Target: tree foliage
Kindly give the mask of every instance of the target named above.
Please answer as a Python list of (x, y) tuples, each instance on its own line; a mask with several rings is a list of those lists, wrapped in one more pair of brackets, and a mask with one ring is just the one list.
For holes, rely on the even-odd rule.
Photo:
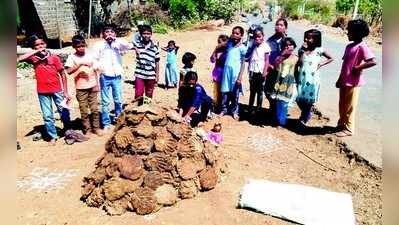
[[(382, 23), (382, 0), (363, 0), (359, 1), (358, 14), (364, 19), (372, 26), (377, 25)], [(337, 0), (336, 3), (336, 10), (340, 13), (346, 15), (351, 15), (353, 12), (356, 0)]]
[(163, 10), (168, 10), (170, 16), (171, 22), (174, 27), (181, 27), (186, 24), (190, 24), (198, 22), (203, 20), (218, 19), (223, 19), (227, 22), (231, 22), (240, 9), (250, 9), (251, 5), (251, 1), (247, 0), (155, 0), (154, 2), (158, 4)]

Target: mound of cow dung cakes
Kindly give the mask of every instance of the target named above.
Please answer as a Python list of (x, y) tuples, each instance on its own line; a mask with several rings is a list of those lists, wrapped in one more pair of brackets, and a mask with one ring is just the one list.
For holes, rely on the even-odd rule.
[(83, 178), (82, 193), (81, 199), (90, 207), (100, 207), (111, 215), (120, 215), (127, 211), (132, 211), (142, 215), (149, 214), (155, 212), (164, 206), (171, 206), (181, 199), (193, 198), (201, 191), (207, 191), (215, 188), (219, 177), (218, 161), (219, 155), (217, 147), (201, 139), (191, 127), (183, 122), (180, 116), (175, 110), (153, 105), (136, 106), (131, 102), (117, 119), (114, 133), (105, 145), (105, 151), (101, 157), (96, 160), (94, 172)]

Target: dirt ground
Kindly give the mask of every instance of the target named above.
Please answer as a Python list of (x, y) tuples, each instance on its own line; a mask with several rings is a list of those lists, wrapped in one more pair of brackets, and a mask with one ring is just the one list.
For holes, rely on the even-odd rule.
[[(253, 117), (243, 114), (241, 122), (228, 117), (221, 118), (225, 140), (221, 148), (226, 160), (226, 170), (215, 189), (201, 194), (195, 198), (178, 202), (175, 206), (161, 209), (158, 213), (146, 216), (139, 216), (133, 213), (127, 213), (121, 216), (107, 216), (103, 210), (88, 207), (79, 200), (80, 196), (82, 178), (94, 169), (94, 163), (104, 150), (104, 144), (110, 135), (93, 138), (86, 142), (66, 146), (61, 138), (55, 147), (49, 147), (45, 141), (32, 141), (32, 133), (42, 125), (42, 120), (35, 88), (35, 80), (31, 78), (20, 78), (17, 82), (17, 140), (21, 142), (22, 150), (17, 153), (17, 189), (18, 224), (45, 224), (49, 225), (68, 224), (179, 224), (289, 224), (289, 222), (251, 211), (237, 208), (240, 190), (249, 179), (264, 179), (273, 181), (308, 185), (332, 191), (350, 193), (352, 197), (357, 224), (382, 224), (382, 187), (381, 172), (375, 170), (346, 150), (344, 144), (329, 133), (329, 128), (324, 126), (328, 119), (316, 115), (311, 122), (312, 127), (307, 134), (299, 134), (292, 125), (287, 128), (277, 128), (269, 126), (267, 111)], [(181, 33), (170, 33), (166, 35), (155, 35), (161, 46), (165, 46), (168, 40), (173, 39), (180, 47), (179, 60), (184, 51), (191, 51), (197, 55), (196, 67), (199, 72), (199, 81), (211, 96), (212, 89), (210, 72), (213, 66), (207, 61), (220, 33), (229, 33), (231, 28), (225, 27), (218, 30), (210, 31), (200, 30)], [(124, 56), (125, 72), (123, 87), (123, 102), (131, 101), (135, 92), (132, 84), (134, 64), (132, 52)], [(155, 101), (163, 105), (176, 105), (177, 89), (165, 90), (158, 87), (155, 92)], [(245, 105), (248, 100), (248, 81), (244, 80), (244, 95), (239, 101)], [(74, 98), (72, 114), (72, 119), (79, 116), (78, 104)], [(163, 77), (165, 54), (162, 53), (160, 83), (163, 83)], [(298, 111), (294, 106), (290, 111), (290, 118), (298, 118)], [(214, 122), (210, 121), (205, 127), (209, 128)], [(268, 107), (267, 100), (263, 107)]]

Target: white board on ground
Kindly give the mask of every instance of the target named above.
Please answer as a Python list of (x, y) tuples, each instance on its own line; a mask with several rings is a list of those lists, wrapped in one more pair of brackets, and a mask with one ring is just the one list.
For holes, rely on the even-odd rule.
[(239, 204), (240, 208), (250, 208), (269, 215), (307, 225), (355, 225), (355, 219), (353, 209), (352, 198), (350, 194), (333, 192), (313, 187), (295, 184), (291, 184), (272, 182), (265, 180), (250, 180), (241, 190)]

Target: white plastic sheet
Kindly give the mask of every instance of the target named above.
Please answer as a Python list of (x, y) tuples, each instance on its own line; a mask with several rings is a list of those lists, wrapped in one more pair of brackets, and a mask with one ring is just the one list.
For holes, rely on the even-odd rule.
[(321, 189), (303, 185), (279, 183), (262, 180), (251, 180), (241, 189), (239, 205), (242, 208), (250, 208), (269, 215), (285, 219), (299, 223), (309, 225), (355, 225), (355, 219), (353, 210), (352, 199), (350, 194), (332, 192)]

